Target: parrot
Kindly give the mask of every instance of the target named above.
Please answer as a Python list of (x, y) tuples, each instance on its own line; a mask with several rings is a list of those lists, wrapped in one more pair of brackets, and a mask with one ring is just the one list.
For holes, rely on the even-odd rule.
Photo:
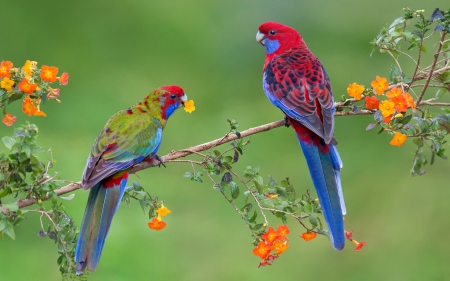
[(334, 117), (335, 109), (330, 80), (322, 64), (309, 49), (300, 34), (294, 28), (275, 22), (265, 22), (259, 26), (255, 40), (266, 48), (266, 57), (263, 69), (263, 89), (270, 102), (281, 110), (285, 115), (286, 126), (292, 126), (296, 134), (307, 163), (309, 170), (322, 210), (329, 232), (329, 236), (332, 246), (337, 250), (342, 250), (345, 245), (344, 223), (343, 216), (346, 212), (340, 177), (340, 172), (343, 166), (340, 156), (336, 148), (337, 142), (333, 136), (334, 132)]
[(143, 161), (158, 160), (164, 165), (160, 157), (156, 154), (161, 143), (162, 133), (168, 119), (173, 113), (187, 101), (187, 97), (182, 88), (174, 85), (160, 87), (136, 104), (113, 115), (107, 122), (94, 142), (82, 177), (81, 186), (85, 190), (90, 189), (90, 191), (75, 250), (76, 274), (82, 274), (86, 268), (92, 272), (97, 268), (105, 241), (112, 219), (118, 208), (126, 188), (129, 173), (133, 166)]

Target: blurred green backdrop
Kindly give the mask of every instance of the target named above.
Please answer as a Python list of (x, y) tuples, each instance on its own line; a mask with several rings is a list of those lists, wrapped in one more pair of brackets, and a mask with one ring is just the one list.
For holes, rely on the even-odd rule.
[[(185, 0), (159, 1), (132, 0), (128, 1), (19, 1), (3, 0), (0, 6), (2, 33), (0, 44), (0, 60), (10, 60), (19, 67), (28, 59), (55, 66), (70, 73), (69, 85), (61, 88), (61, 105), (51, 101), (42, 108), (49, 116), (25, 118), (17, 103), (8, 108), (19, 117), (18, 124), (29, 120), (40, 126), (40, 145), (53, 148), (57, 162), (55, 168), (63, 179), (79, 181), (92, 143), (105, 122), (112, 114), (137, 102), (153, 89), (166, 84), (178, 84), (184, 88), (189, 98), (195, 100), (197, 110), (193, 113), (177, 112), (168, 124), (159, 155), (221, 137), (229, 129), (225, 118), (236, 118), (243, 129), (281, 119), (283, 115), (267, 101), (261, 87), (261, 71), (265, 54), (265, 49), (254, 41), (257, 28), (264, 21), (278, 21), (296, 28), (323, 63), (331, 79), (336, 99), (346, 92), (347, 85), (355, 81), (368, 85), (375, 75), (388, 76), (391, 62), (388, 56), (376, 52), (370, 59), (370, 42), (381, 28), (402, 14), (402, 8), (425, 9), (429, 15), (434, 8), (448, 9), (449, 1), (358, 1), (354, 0), (282, 1), (255, 0), (251, 1), (189, 1)], [(389, 146), (390, 136), (365, 131), (365, 126), (373, 120), (371, 116), (337, 117), (335, 133), (344, 165), (342, 179), (347, 206), (346, 228), (354, 231), (356, 239), (368, 241), (366, 247), (357, 254), (350, 243), (342, 252), (334, 251), (324, 236), (307, 243), (296, 235), (304, 231), (291, 220), (290, 248), (272, 266), (258, 269), (259, 258), (253, 255), (250, 234), (244, 223), (210, 183), (199, 184), (181, 177), (191, 166), (184, 164), (169, 164), (167, 168), (146, 170), (131, 178), (140, 182), (153, 195), (158, 195), (173, 212), (167, 219), (168, 227), (160, 233), (147, 228), (148, 219), (136, 204), (129, 209), (122, 205), (114, 220), (98, 270), (88, 276), (90, 280), (408, 280), (442, 280), (450, 278), (449, 212), (449, 162), (438, 159), (425, 176), (413, 178), (409, 175), (414, 146), (410, 141), (400, 148)], [(60, 280), (55, 246), (51, 240), (37, 237), (40, 227), (37, 215), (29, 214), (29, 219), (18, 227), (15, 242), (6, 237), (0, 243), (0, 280)], [(299, 192), (313, 187), (298, 143), (291, 129), (278, 129), (253, 136), (251, 145), (241, 158), (238, 170), (242, 171), (246, 165), (260, 165), (264, 176), (270, 174), (280, 180), (288, 175)], [(75, 199), (67, 203), (67, 210), (80, 224), (88, 192), (77, 191)], [(0, 135), (12, 134), (12, 129), (0, 126)], [(273, 217), (269, 217), (272, 225), (280, 223)]]

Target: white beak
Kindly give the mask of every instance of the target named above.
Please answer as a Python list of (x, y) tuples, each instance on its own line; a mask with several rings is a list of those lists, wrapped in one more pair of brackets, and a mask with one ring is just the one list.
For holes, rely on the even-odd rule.
[(259, 31), (258, 31), (256, 35), (256, 40), (257, 42), (262, 44), (264, 47), (264, 42), (266, 38), (264, 34)]

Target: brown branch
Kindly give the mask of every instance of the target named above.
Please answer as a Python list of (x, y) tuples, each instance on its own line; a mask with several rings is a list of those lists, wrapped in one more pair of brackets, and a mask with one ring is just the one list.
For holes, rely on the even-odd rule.
[(421, 92), (419, 95), (418, 99), (416, 100), (416, 104), (420, 104), (421, 101), (424, 95), (433, 74), (436, 64), (437, 61), (440, 54), (441, 48), (442, 48), (444, 39), (446, 35), (446, 33), (444, 30), (441, 34), (441, 35), (438, 47), (435, 54), (434, 53), (434, 58), (428, 75), (426, 79), (424, 87), (423, 87)]
[[(185, 157), (191, 154), (199, 154), (199, 152), (204, 151), (216, 146), (238, 139), (238, 136), (234, 134), (229, 134), (224, 137), (189, 148), (171, 152), (168, 154), (161, 157), (163, 162), (176, 162), (173, 160)], [(285, 120), (281, 120), (251, 128), (239, 133), (241, 138), (255, 134), (271, 130), (285, 125)], [(130, 173), (135, 173), (142, 170), (160, 165), (161, 163), (155, 159), (151, 159), (148, 161), (144, 161), (134, 166), (130, 171)], [(74, 182), (53, 191), (59, 196), (74, 191), (81, 188), (80, 182)], [(20, 209), (34, 204), (39, 200), (33, 197), (25, 199), (20, 199), (15, 202)], [(374, 111), (366, 110), (359, 111), (361, 112), (355, 113), (348, 111), (340, 111), (335, 113), (335, 116), (364, 115), (374, 114)], [(340, 108), (346, 101), (335, 103), (335, 108)], [(2, 206), (1, 210), (3, 214), (9, 212), (7, 207)], [(46, 197), (41, 199), (43, 201), (49, 200), (48, 194)], [(349, 99), (350, 101), (354, 101), (354, 99)]]

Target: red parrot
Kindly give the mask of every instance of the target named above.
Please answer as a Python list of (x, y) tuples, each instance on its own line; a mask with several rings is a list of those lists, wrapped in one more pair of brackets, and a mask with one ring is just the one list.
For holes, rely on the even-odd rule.
[(312, 180), (315, 187), (326, 223), (328, 227), (331, 243), (336, 250), (344, 249), (345, 243), (343, 216), (346, 212), (340, 178), (340, 171), (342, 167), (342, 162), (336, 148), (337, 142), (333, 137), (334, 129), (334, 101), (329, 78), (322, 64), (311, 52), (298, 32), (289, 26), (274, 22), (266, 22), (260, 26), (255, 39), (266, 48), (266, 58), (263, 69), (263, 89), (268, 98), (274, 105), (282, 110), (285, 115), (286, 124), (292, 125), (299, 141), (307, 162)]

